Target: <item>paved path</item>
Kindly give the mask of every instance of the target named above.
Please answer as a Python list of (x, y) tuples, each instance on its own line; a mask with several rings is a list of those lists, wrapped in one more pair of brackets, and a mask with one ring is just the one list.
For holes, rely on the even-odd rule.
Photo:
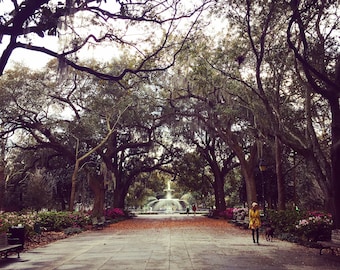
[(340, 269), (340, 258), (327, 254), (320, 256), (317, 249), (310, 249), (276, 239), (272, 242), (267, 242), (262, 238), (259, 246), (252, 243), (250, 232), (234, 227), (223, 220), (215, 220), (200, 216), (172, 215), (155, 215), (151, 216), (142, 216), (115, 224), (103, 230), (86, 232), (21, 254), (21, 258), (17, 259), (12, 255), (10, 259), (0, 260), (0, 269), (59, 269), (101, 270), (116, 269), (196, 269), (210, 269), (263, 270), (268, 269), (275, 270), (294, 269), (298, 270), (317, 269), (333, 270)]

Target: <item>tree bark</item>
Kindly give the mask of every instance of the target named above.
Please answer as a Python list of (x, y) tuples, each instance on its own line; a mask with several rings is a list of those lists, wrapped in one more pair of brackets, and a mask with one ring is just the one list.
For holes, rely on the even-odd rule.
[(79, 168), (79, 165), (80, 161), (78, 158), (75, 163), (75, 165), (71, 180), (71, 191), (69, 205), (69, 211), (73, 211), (74, 209), (74, 205), (76, 190), (76, 185)]
[(113, 207), (115, 208), (119, 208), (124, 209), (125, 205), (125, 200), (127, 193), (124, 188), (115, 188), (113, 194)]
[(332, 168), (332, 187), (330, 193), (331, 204), (334, 224), (335, 228), (339, 229), (340, 227), (340, 168), (340, 111), (338, 99), (334, 98), (335, 99), (329, 100), (329, 103), (331, 108), (332, 118), (331, 130), (332, 134), (331, 156)]
[(99, 217), (104, 216), (105, 195), (104, 179), (103, 176), (99, 175), (99, 176), (92, 175), (88, 172), (88, 178), (89, 186), (93, 192), (94, 194), (94, 202), (92, 212), (92, 216), (95, 217)]
[(246, 187), (247, 200), (248, 206), (249, 206), (258, 199), (257, 196), (256, 186), (254, 174), (254, 169), (255, 165), (254, 164), (255, 160), (254, 156), (255, 156), (257, 152), (258, 151), (254, 152), (254, 147), (255, 146), (251, 147), (250, 153), (251, 153), (249, 158), (247, 161), (246, 159), (244, 151), (239, 146), (234, 148), (234, 150), (240, 162), (241, 166), (242, 175), (244, 176)]
[(5, 168), (4, 163), (1, 159), (0, 161), (0, 211), (2, 211), (4, 210), (5, 196), (5, 175), (4, 170)]
[(215, 174), (214, 172), (214, 179), (215, 177), (214, 185), (215, 205), (217, 210), (222, 211), (226, 210), (225, 194), (224, 189), (224, 181), (223, 176), (219, 175), (221, 174)]
[(278, 210), (285, 210), (285, 187), (284, 180), (282, 172), (282, 164), (281, 160), (282, 154), (282, 147), (280, 139), (276, 135), (275, 138), (275, 158), (276, 168), (278, 196)]
[[(330, 154), (331, 158), (331, 187), (328, 195), (330, 199), (331, 209), (333, 216), (334, 226), (336, 229), (340, 229), (340, 154), (340, 115), (339, 100), (340, 78), (340, 56), (337, 56), (334, 72), (320, 72), (320, 70), (327, 71), (326, 66), (323, 66), (322, 69), (318, 68), (309, 55), (310, 48), (312, 47), (306, 35), (308, 26), (302, 15), (303, 12), (299, 8), (300, 1), (291, 1), (290, 3), (291, 9), (293, 13), (288, 25), (287, 34), (287, 40), (290, 48), (293, 50), (295, 57), (301, 65), (305, 77), (313, 91), (323, 96), (328, 102), (330, 106), (332, 118), (331, 129), (331, 133), (332, 137)], [(293, 33), (297, 33), (294, 26), (298, 27), (299, 46), (297, 47), (293, 41), (292, 37)], [(324, 46), (325, 42), (324, 37), (319, 35), (319, 39)], [(320, 25), (315, 25), (316, 29), (320, 29)], [(325, 63), (325, 56), (322, 63)], [(322, 12), (325, 10), (319, 10)]]

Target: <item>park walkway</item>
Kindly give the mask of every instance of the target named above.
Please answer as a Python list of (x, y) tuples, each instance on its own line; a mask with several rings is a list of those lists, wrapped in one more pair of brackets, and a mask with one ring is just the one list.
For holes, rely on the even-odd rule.
[(83, 270), (140, 269), (212, 269), (261, 270), (270, 269), (275, 270), (294, 269), (298, 270), (317, 269), (331, 270), (340, 269), (340, 261), (338, 257), (327, 254), (320, 256), (317, 249), (310, 249), (287, 242), (280, 241), (276, 239), (272, 242), (266, 242), (262, 237), (259, 245), (253, 244), (249, 231), (237, 228), (229, 224), (224, 220), (217, 220), (199, 216), (173, 215), (145, 215), (111, 225), (103, 230), (95, 231), (90, 231), (37, 248), (21, 254), (21, 258), (17, 259), (14, 255), (9, 259), (0, 261), (0, 269), (23, 269), (27, 270), (34, 269), (78, 269)]

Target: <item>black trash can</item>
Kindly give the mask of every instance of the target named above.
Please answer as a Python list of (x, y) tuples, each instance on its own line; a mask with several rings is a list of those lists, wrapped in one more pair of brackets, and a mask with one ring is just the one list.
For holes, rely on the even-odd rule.
[(8, 233), (8, 244), (19, 244), (24, 245), (25, 239), (25, 228), (22, 226), (12, 226), (14, 227), (10, 227)]

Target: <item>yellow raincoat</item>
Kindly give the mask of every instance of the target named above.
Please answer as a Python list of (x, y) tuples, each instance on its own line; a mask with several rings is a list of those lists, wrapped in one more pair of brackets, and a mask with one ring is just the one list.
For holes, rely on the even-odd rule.
[(253, 209), (253, 208), (249, 210), (249, 228), (252, 229), (256, 229), (260, 227), (261, 226), (260, 213), (259, 209)]

